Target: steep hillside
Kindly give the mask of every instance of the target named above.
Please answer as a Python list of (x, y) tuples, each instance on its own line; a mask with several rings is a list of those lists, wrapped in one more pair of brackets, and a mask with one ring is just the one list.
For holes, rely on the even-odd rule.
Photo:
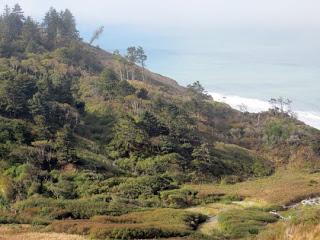
[[(134, 238), (176, 237), (191, 235), (207, 217), (200, 214), (174, 210), (212, 201), (221, 200), (221, 196), (202, 196), (197, 189), (187, 189), (183, 187), (186, 183), (233, 183), (271, 175), (279, 168), (302, 168), (308, 171), (317, 171), (320, 163), (320, 132), (303, 124), (287, 113), (275, 108), (260, 114), (242, 113), (212, 99), (198, 81), (182, 88), (173, 80), (151, 72), (128, 57), (109, 53), (83, 42), (80, 38), (72, 14), (67, 10), (60, 12), (50, 9), (41, 25), (24, 16), (18, 4), (12, 9), (7, 9), (0, 17), (0, 191), (1, 223), (30, 223), (48, 226), (47, 230), (91, 235), (97, 238), (116, 238), (122, 234), (123, 239)], [(73, 221), (55, 222), (64, 219), (80, 220), (75, 225)], [(172, 221), (174, 228), (161, 219)], [(227, 196), (237, 200), (240, 196)]]
[[(155, 85), (164, 86), (168, 86), (168, 87), (183, 91), (185, 88), (179, 85), (178, 84), (175, 80), (169, 78), (161, 75), (157, 73), (152, 72), (147, 69), (145, 69), (145, 73), (146, 77), (145, 81), (148, 83)], [(100, 48), (94, 47), (89, 46), (91, 45), (87, 45), (88, 48), (92, 49), (93, 53), (101, 62), (104, 67), (114, 69), (114, 71), (117, 71), (118, 65), (117, 61), (115, 58), (114, 54), (107, 52)], [(137, 71), (141, 73), (142, 71), (141, 67), (136, 65), (135, 67)], [(141, 75), (140, 77), (140, 81), (141, 79)]]

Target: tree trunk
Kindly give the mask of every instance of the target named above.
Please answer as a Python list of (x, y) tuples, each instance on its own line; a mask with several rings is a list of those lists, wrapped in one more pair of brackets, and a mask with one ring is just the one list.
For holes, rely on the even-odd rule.
[(142, 78), (144, 82), (145, 80), (145, 72), (144, 69), (145, 71), (144, 65), (145, 67), (144, 62), (142, 62)]
[(120, 79), (122, 82), (123, 79), (122, 68), (120, 64), (119, 67), (119, 71)]
[(129, 73), (127, 65), (125, 68), (126, 74), (126, 80), (129, 80)]
[(133, 65), (132, 70), (132, 80), (135, 80), (135, 69)]

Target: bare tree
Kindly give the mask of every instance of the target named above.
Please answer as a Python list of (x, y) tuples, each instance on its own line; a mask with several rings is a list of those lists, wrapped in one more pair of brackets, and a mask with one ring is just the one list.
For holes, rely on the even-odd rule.
[(243, 103), (242, 102), (239, 106), (238, 104), (238, 107), (240, 111), (241, 113), (242, 111), (241, 118), (241, 124), (243, 121), (244, 117), (247, 112), (248, 114), (248, 106)]
[(125, 68), (124, 63), (125, 65), (123, 57), (121, 55), (119, 50), (115, 50), (113, 53), (113, 57), (117, 63), (118, 67), (118, 70), (120, 77), (121, 82), (124, 78), (123, 68), (124, 70)]
[(287, 98), (281, 97), (277, 97), (279, 98), (271, 98), (269, 101), (269, 102), (271, 105), (271, 109), (277, 113), (286, 114), (290, 115), (292, 117), (296, 116), (292, 109), (292, 100), (291, 100)]
[(99, 28), (95, 30), (93, 34), (89, 43), (90, 43), (90, 45), (100, 37), (104, 30), (104, 26), (100, 26)]
[(244, 113), (248, 112), (248, 106), (243, 103), (239, 104), (241, 105), (238, 105), (239, 110)]

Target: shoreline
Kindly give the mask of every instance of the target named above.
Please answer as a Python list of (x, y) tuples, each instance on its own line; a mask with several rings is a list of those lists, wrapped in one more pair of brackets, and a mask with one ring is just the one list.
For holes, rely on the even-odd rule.
[[(252, 98), (248, 98), (235, 95), (231, 95), (223, 94), (215, 92), (209, 92), (209, 93), (213, 98), (216, 101), (225, 103), (238, 110), (239, 110), (240, 106), (241, 105), (245, 105), (249, 111), (247, 112), (256, 113), (264, 111), (267, 111), (271, 106), (268, 102), (263, 100)], [(314, 111), (306, 111), (292, 109), (297, 114), (297, 118), (301, 121), (308, 125), (320, 130), (320, 112)]]

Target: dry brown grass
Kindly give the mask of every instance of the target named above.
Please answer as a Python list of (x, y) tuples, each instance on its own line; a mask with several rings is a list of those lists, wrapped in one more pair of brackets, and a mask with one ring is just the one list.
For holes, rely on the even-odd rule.
[(59, 233), (47, 233), (37, 232), (38, 229), (33, 227), (29, 225), (0, 225), (0, 240), (86, 240), (87, 238), (81, 236)]
[(198, 193), (204, 196), (212, 194), (236, 194), (258, 202), (269, 204), (285, 204), (301, 200), (306, 197), (320, 194), (320, 173), (311, 174), (300, 171), (292, 170), (279, 170), (273, 175), (269, 177), (248, 181), (231, 185), (214, 184), (192, 185), (187, 186), (200, 192)]
[(304, 224), (294, 225), (290, 225), (284, 222), (279, 222), (275, 224), (271, 224), (266, 231), (261, 232), (255, 239), (256, 240), (319, 240), (320, 238), (320, 224), (316, 225), (308, 225)]

